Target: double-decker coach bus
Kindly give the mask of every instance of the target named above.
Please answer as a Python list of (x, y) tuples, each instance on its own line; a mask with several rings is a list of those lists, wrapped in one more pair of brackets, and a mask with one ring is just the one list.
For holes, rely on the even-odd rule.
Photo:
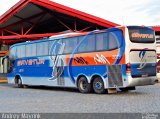
[(9, 59), (10, 59), (9, 65), (10, 65), (8, 76), (8, 82), (14, 84), (19, 87), (26, 85), (43, 85), (48, 86), (67, 87), (71, 87), (78, 88), (80, 92), (84, 93), (88, 93), (93, 90), (94, 92), (99, 94), (111, 89), (117, 89), (126, 90), (135, 89), (135, 86), (151, 85), (155, 83), (156, 77), (156, 48), (155, 35), (153, 30), (147, 27), (131, 26), (126, 27), (117, 27), (105, 30), (93, 31), (89, 33), (79, 33), (56, 36), (51, 37), (43, 40), (16, 44), (10, 47)]

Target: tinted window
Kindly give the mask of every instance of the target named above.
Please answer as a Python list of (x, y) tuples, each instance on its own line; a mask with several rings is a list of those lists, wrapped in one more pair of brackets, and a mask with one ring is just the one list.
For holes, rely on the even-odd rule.
[(64, 51), (63, 53), (65, 54), (68, 53), (72, 53), (76, 47), (77, 46), (78, 38), (76, 37), (71, 38), (63, 39), (63, 43), (65, 44)]
[(108, 45), (109, 49), (109, 50), (113, 50), (121, 47), (121, 45), (123, 41), (122, 32), (120, 31), (112, 31), (114, 32), (109, 32), (108, 36), (109, 34), (109, 47)]
[(37, 56), (41, 56), (48, 55), (48, 42), (39, 42), (41, 43), (37, 43)]
[(96, 50), (98, 51), (103, 50), (107, 50), (108, 49), (108, 45), (107, 41), (108, 43), (108, 38), (107, 33), (99, 33), (101, 34), (96, 34)]
[(152, 29), (145, 27), (137, 27), (131, 26), (133, 27), (128, 27), (129, 33), (129, 35), (131, 42), (140, 43), (154, 43), (155, 39), (154, 32)]
[(53, 56), (58, 54), (62, 54), (64, 50), (64, 44), (63, 44), (61, 39), (59, 40), (57, 40), (49, 41), (49, 55), (53, 55)]
[(53, 52), (56, 40), (52, 40), (54, 41), (49, 41), (49, 55), (57, 55)]
[(19, 45), (21, 46), (17, 46), (17, 57), (20, 58), (25, 57), (25, 45)]
[(124, 40), (123, 37), (122, 31), (120, 30), (115, 30), (115, 31), (103, 33), (96, 34), (96, 49), (97, 51), (104, 50), (113, 50), (121, 47)]
[(36, 56), (36, 44), (30, 44), (26, 45), (26, 57), (31, 57)]
[[(95, 35), (88, 35), (84, 41), (83, 41), (78, 50), (78, 52), (86, 52), (95, 51)], [(84, 36), (80, 37), (79, 38), (79, 42), (85, 38)]]
[(14, 59), (13, 60), (17, 58), (16, 51), (16, 47), (12, 47), (10, 50), (9, 55), (10, 59)]

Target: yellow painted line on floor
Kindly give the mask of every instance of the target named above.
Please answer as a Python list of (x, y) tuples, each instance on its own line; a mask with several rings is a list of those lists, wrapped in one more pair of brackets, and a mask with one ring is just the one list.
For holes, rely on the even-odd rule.
[(7, 83), (9, 81), (5, 80), (0, 80), (0, 83)]

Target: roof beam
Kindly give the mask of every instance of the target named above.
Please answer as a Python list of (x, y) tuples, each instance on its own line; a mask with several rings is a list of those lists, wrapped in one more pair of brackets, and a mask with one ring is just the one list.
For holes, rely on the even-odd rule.
[(3, 30), (14, 35), (21, 35), (14, 32), (7, 29), (5, 29)]
[[(4, 13), (0, 18), (0, 24), (2, 24), (4, 22), (10, 17), (17, 13), (17, 11), (19, 11), (25, 6), (29, 3), (29, 0), (20, 0), (19, 2), (8, 10), (8, 12)], [(20, 6), (22, 7), (19, 7)]]
[(71, 29), (68, 25), (63, 22), (61, 22), (63, 21), (59, 19), (58, 16), (57, 16), (54, 14), (49, 10), (42, 8), (44, 7), (38, 7), (42, 10), (45, 11), (49, 14), (55, 19), (62, 25), (72, 32), (73, 32), (75, 31)]
[(64, 26), (69, 30), (72, 32), (74, 32), (74, 30), (73, 30), (63, 22), (56, 16), (54, 15), (52, 15), (53, 17), (54, 18), (60, 23)]
[(81, 30), (79, 31), (82, 32), (83, 32), (88, 29), (92, 27), (93, 26), (89, 26)]
[(118, 24), (111, 22), (95, 16), (82, 12), (78, 10), (73, 9), (57, 3), (52, 1), (47, 0), (43, 1), (45, 0), (33, 0), (30, 2), (32, 2), (41, 6), (45, 6), (47, 8), (53, 9), (65, 14), (69, 14), (68, 15), (76, 17), (84, 20), (89, 21), (95, 24), (102, 25), (100, 26), (111, 28), (109, 27), (119, 26)]
[(32, 25), (33, 23), (28, 20), (26, 20), (23, 18), (16, 15), (12, 15), (15, 17), (19, 19), (22, 19), (20, 20), (28, 23)]
[(40, 18), (28, 29), (24, 35), (28, 34), (36, 25), (40, 23), (40, 21), (44, 18), (45, 14), (42, 14)]
[(61, 33), (46, 33), (44, 34), (34, 34), (20, 35), (14, 35), (4, 36), (0, 36), (0, 40), (4, 40), (17, 39), (25, 39), (38, 38), (48, 37), (59, 34)]
[[(44, 14), (46, 14), (46, 12), (42, 12), (36, 15), (34, 15), (30, 17), (19, 21), (15, 23), (11, 24), (6, 27), (0, 29), (0, 30), (3, 29), (7, 29), (14, 26), (22, 23), (27, 21), (27, 22), (31, 19), (33, 19), (40, 16)], [(32, 25), (33, 25), (33, 24), (32, 23)]]

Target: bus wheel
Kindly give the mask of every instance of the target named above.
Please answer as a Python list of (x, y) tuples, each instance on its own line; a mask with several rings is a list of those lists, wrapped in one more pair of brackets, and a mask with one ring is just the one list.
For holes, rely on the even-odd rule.
[(93, 89), (95, 93), (99, 94), (103, 94), (105, 91), (104, 84), (103, 80), (99, 77), (96, 77), (93, 81)]
[(22, 82), (23, 81), (19, 78), (18, 77), (16, 84), (17, 89), (18, 88), (22, 88), (23, 87)]
[(81, 93), (87, 93), (91, 92), (91, 87), (90, 83), (88, 83), (87, 79), (85, 77), (81, 77), (78, 81), (78, 88)]

